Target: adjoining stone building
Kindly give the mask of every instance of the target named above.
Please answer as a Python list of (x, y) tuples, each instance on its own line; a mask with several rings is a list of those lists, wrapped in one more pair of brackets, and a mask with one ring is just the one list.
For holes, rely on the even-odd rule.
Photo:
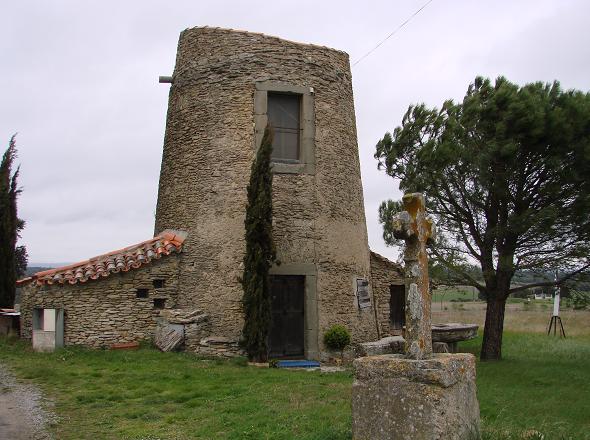
[(376, 317), (380, 331), (380, 336), (388, 336), (392, 335), (401, 336), (403, 328), (405, 324), (405, 310), (406, 300), (403, 270), (401, 266), (374, 252), (371, 252), (371, 283), (374, 294)]
[(152, 338), (156, 325), (156, 321), (162, 309), (175, 307), (178, 299), (178, 252), (182, 251), (183, 234), (177, 235), (171, 231), (166, 231), (151, 240), (65, 267), (40, 272), (19, 282), (22, 288), (21, 297), (21, 337), (32, 338), (35, 347), (44, 348), (66, 345), (85, 345), (93, 347), (107, 347), (114, 344), (135, 342)]
[[(362, 190), (349, 59), (346, 53), (324, 47), (293, 42), (260, 34), (215, 28), (193, 28), (181, 33), (174, 72), (172, 76), (153, 240), (67, 268), (61, 268), (23, 280), (23, 336), (30, 337), (34, 314), (47, 307), (63, 310), (64, 342), (100, 346), (151, 337), (157, 325), (174, 316), (184, 323), (185, 347), (203, 353), (236, 353), (243, 322), (241, 307), (242, 288), (239, 281), (243, 268), (246, 191), (252, 162), (268, 121), (275, 130), (273, 161), (273, 227), (279, 263), (271, 271), (273, 318), (269, 342), (272, 357), (321, 358), (323, 333), (333, 324), (343, 324), (351, 331), (354, 342), (365, 342), (395, 331), (398, 325), (391, 310), (393, 285), (404, 285), (397, 265), (369, 251)], [(172, 246), (163, 258), (138, 262), (137, 258), (165, 241)], [(136, 261), (125, 265), (122, 272), (106, 269), (111, 256)], [(97, 277), (87, 274), (105, 267)], [(187, 316), (202, 317), (193, 322)]]

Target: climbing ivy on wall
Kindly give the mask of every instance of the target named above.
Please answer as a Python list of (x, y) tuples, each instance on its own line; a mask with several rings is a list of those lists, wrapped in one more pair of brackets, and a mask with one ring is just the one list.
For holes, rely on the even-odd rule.
[(269, 270), (276, 258), (275, 248), (272, 236), (272, 173), (270, 167), (270, 162), (272, 150), (272, 130), (268, 125), (265, 130), (261, 144), (251, 169), (250, 181), (247, 190), (248, 203), (246, 208), (245, 231), (246, 250), (244, 258), (244, 270), (242, 279), (244, 322), (242, 344), (251, 361), (266, 362), (268, 357), (268, 349), (267, 342), (271, 316)]

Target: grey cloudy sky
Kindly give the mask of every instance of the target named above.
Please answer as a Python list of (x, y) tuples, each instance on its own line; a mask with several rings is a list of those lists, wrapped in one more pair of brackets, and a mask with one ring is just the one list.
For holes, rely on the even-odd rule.
[[(33, 1), (6, 2), (2, 8), (0, 90), (0, 138), (5, 148), (11, 135), (16, 132), (23, 191), (19, 204), (19, 215), (28, 222), (20, 241), (27, 246), (31, 262), (73, 262), (152, 237), (169, 86), (157, 83), (157, 76), (173, 73), (178, 33), (188, 27), (207, 25), (261, 32), (292, 40), (329, 46), (348, 52), (354, 63), (427, 1), (423, 0), (389, 1), (151, 1)], [(397, 252), (384, 246), (376, 214), (379, 203), (386, 198), (400, 198), (396, 182), (375, 169), (374, 146), (382, 134), (398, 125), (409, 104), (419, 102), (438, 107), (446, 98), (461, 99), (476, 74), (494, 78), (500, 74), (517, 83), (559, 80), (564, 88), (590, 89), (590, 1), (516, 1), (434, 0), (410, 23), (352, 70), (367, 222), (371, 248), (393, 258)]]

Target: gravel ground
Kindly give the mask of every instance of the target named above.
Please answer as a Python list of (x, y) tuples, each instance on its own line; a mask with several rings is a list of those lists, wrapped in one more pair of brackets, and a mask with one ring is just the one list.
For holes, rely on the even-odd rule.
[(34, 385), (18, 382), (6, 365), (0, 363), (0, 439), (5, 440), (52, 440), (53, 438), (47, 431), (47, 427), (57, 421), (56, 416), (51, 412), (52, 402), (42, 396), (38, 388)]

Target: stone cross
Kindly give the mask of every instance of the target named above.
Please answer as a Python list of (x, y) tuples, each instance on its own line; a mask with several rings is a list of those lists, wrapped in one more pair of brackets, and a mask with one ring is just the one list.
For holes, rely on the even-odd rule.
[(405, 284), (407, 296), (405, 315), (406, 315), (406, 331), (405, 335), (406, 343), (406, 357), (410, 359), (425, 359), (432, 356), (431, 301), (429, 289), (428, 260), (426, 249), (426, 243), (435, 238), (435, 227), (433, 221), (426, 215), (424, 198), (421, 193), (410, 193), (404, 195), (402, 199), (404, 210), (395, 216), (392, 222), (393, 231), (396, 238), (405, 240), (404, 258), (405, 264)]

